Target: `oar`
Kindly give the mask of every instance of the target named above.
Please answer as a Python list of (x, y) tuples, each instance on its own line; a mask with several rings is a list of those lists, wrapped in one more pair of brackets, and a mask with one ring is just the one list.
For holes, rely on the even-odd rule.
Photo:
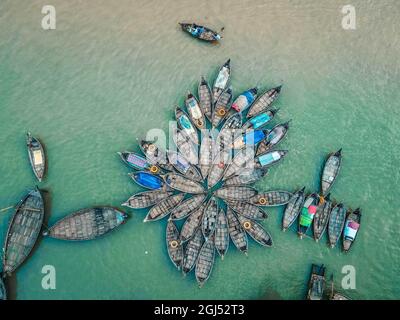
[(15, 207), (16, 206), (10, 206), (2, 209), (0, 209), (0, 213), (3, 212), (7, 211)]

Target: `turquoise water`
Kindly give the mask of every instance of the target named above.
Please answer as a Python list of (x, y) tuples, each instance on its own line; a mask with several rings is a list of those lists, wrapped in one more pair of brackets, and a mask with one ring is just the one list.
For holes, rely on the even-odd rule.
[[(125, 149), (138, 150), (136, 140), (153, 128), (168, 129), (168, 121), (172, 120), (174, 103), (182, 104), (185, 92), (196, 88), (201, 75), (213, 80), (220, 65), (231, 57), (233, 70), (232, 83), (236, 94), (255, 85), (264, 89), (283, 83), (284, 88), (276, 106), (281, 108), (275, 122), (293, 119), (288, 136), (281, 146), (290, 151), (283, 163), (272, 169), (269, 175), (257, 184), (259, 190), (280, 189), (294, 190), (305, 185), (310, 192), (318, 188), (320, 170), (325, 154), (342, 147), (344, 157), (342, 170), (332, 192), (332, 197), (352, 208), (360, 206), (363, 210), (362, 226), (357, 242), (348, 255), (306, 238), (300, 242), (294, 232), (280, 232), (282, 208), (269, 209), (270, 218), (263, 223), (273, 236), (274, 248), (267, 249), (251, 242), (247, 258), (231, 247), (224, 261), (217, 260), (210, 280), (202, 289), (198, 289), (193, 274), (184, 279), (169, 261), (164, 240), (166, 222), (142, 224), (145, 211), (130, 212), (131, 220), (117, 231), (97, 241), (84, 243), (67, 243), (51, 239), (43, 239), (34, 254), (21, 268), (12, 282), (18, 299), (198, 299), (233, 298), (254, 299), (267, 298), (304, 299), (310, 263), (325, 263), (336, 279), (336, 286), (340, 289), (341, 269), (345, 264), (356, 267), (356, 290), (341, 291), (355, 299), (399, 299), (400, 293), (397, 279), (400, 260), (398, 224), (400, 216), (398, 206), (400, 117), (398, 84), (400, 79), (398, 59), (400, 51), (398, 18), (400, 10), (398, 1), (351, 1), (357, 11), (357, 31), (344, 31), (341, 26), (341, 1), (204, 1), (201, 5), (194, 1), (119, 1), (117, 6), (110, 1), (51, 1), (57, 10), (57, 30), (43, 31), (40, 24), (43, 1), (24, 2), (3, 0), (0, 4), (0, 140), (2, 154), (0, 158), (0, 209), (16, 203), (36, 182), (30, 169), (24, 143), (25, 132), (29, 130), (43, 140), (47, 150), (49, 167), (47, 178), (39, 187), (48, 190), (50, 225), (73, 210), (95, 205), (118, 205), (140, 189), (132, 183), (116, 152)], [(225, 26), (224, 37), (220, 45), (212, 46), (193, 40), (178, 29), (177, 21), (192, 19), (218, 29)], [(56, 266), (57, 290), (43, 290), (41, 269), (45, 265)], [(0, 213), (0, 237), (4, 236), (11, 211)]]

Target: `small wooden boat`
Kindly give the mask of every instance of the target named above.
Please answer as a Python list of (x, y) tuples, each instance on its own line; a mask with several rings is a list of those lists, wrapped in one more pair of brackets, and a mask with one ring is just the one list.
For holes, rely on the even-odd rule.
[(264, 168), (257, 168), (255, 169), (251, 169), (242, 171), (239, 175), (236, 175), (224, 181), (224, 186), (235, 186), (252, 184), (258, 181), (262, 178), (268, 173), (268, 169)]
[(198, 194), (204, 193), (205, 191), (202, 185), (199, 183), (195, 181), (189, 179), (179, 174), (173, 173), (169, 173), (163, 176), (164, 180), (169, 187), (171, 188), (185, 193)]
[(125, 151), (123, 152), (118, 152), (119, 156), (121, 157), (122, 161), (130, 167), (136, 170), (140, 170), (142, 171), (146, 170), (151, 172), (154, 173), (158, 173), (160, 172), (160, 168), (155, 165), (150, 163), (146, 158), (139, 155), (133, 152)]
[(147, 140), (140, 140), (139, 146), (141, 150), (146, 157), (149, 162), (153, 164), (157, 165), (161, 168), (168, 171), (173, 171), (173, 166), (169, 164), (167, 160), (167, 153), (155, 144), (155, 141), (152, 142)]
[(167, 224), (166, 231), (166, 241), (168, 254), (171, 260), (175, 266), (176, 267), (180, 270), (183, 260), (183, 247), (180, 241), (179, 231), (175, 225), (173, 221), (169, 220)]
[(150, 209), (143, 222), (154, 221), (160, 220), (161, 219), (167, 216), (172, 210), (174, 208), (180, 204), (185, 196), (184, 192), (179, 194), (173, 195), (161, 201)]
[(248, 129), (249, 130), (244, 130), (243, 133), (238, 136), (234, 141), (232, 145), (233, 150), (234, 149), (241, 149), (246, 147), (255, 146), (262, 141), (268, 136), (269, 132), (270, 131), (266, 129), (262, 130), (258, 130)]
[(181, 202), (180, 204), (171, 210), (170, 219), (174, 220), (178, 220), (183, 219), (190, 215), (193, 212), (203, 203), (206, 198), (206, 194), (200, 194), (198, 195), (194, 195), (186, 200)]
[(247, 201), (258, 193), (257, 190), (251, 187), (245, 186), (225, 186), (215, 191), (214, 195), (224, 200), (231, 201)]
[(241, 225), (243, 229), (244, 230), (257, 242), (263, 246), (271, 247), (272, 245), (272, 239), (270, 235), (261, 225), (256, 222), (241, 215), (238, 215), (238, 218)]
[(342, 203), (341, 203), (337, 205), (332, 209), (328, 224), (328, 228), (329, 242), (331, 248), (335, 247), (339, 238), (341, 236), (346, 218), (346, 210)]
[(129, 198), (126, 202), (122, 203), (122, 206), (128, 207), (134, 209), (140, 209), (149, 207), (154, 205), (165, 199), (173, 194), (173, 192), (165, 192), (157, 190), (152, 190), (154, 191), (149, 191), (143, 192), (136, 194)]
[(308, 286), (307, 300), (322, 300), (325, 289), (326, 284), (325, 277), (325, 273), (326, 269), (323, 265), (319, 266), (312, 263), (312, 267), (311, 274)]
[(286, 150), (275, 150), (277, 151), (272, 151), (261, 155), (256, 158), (255, 159), (255, 167), (258, 168), (264, 167), (265, 168), (272, 166), (281, 161), (287, 155), (288, 151)]
[(216, 99), (215, 106), (213, 111), (212, 120), (212, 127), (216, 128), (225, 118), (228, 114), (229, 111), (231, 107), (231, 103), (233, 95), (232, 89), (233, 88), (229, 87), (221, 93), (218, 99), (217, 101)]
[(332, 274), (330, 279), (331, 283), (331, 292), (329, 298), (329, 300), (351, 300), (350, 298), (336, 291), (334, 288), (333, 274)]
[(233, 109), (237, 112), (242, 112), (251, 106), (251, 105), (255, 100), (257, 96), (258, 89), (255, 87), (245, 91), (236, 98), (232, 104), (232, 109)]
[(246, 254), (247, 256), (248, 246), (248, 241), (246, 232), (243, 229), (237, 217), (231, 208), (230, 209), (228, 205), (226, 214), (228, 222), (229, 232), (230, 238), (231, 236), (232, 241), (238, 250)]
[(158, 190), (166, 192), (171, 190), (161, 177), (162, 176), (156, 175), (148, 172), (142, 171), (138, 171), (140, 172), (135, 172), (127, 174), (137, 183), (137, 184), (145, 188), (153, 190)]
[(43, 232), (43, 235), (62, 240), (79, 241), (96, 239), (110, 232), (125, 222), (128, 217), (124, 212), (111, 207), (96, 207), (92, 208), (82, 209), (63, 218), (57, 222), (50, 228)]
[(272, 128), (269, 132), (265, 139), (258, 144), (256, 155), (258, 156), (259, 155), (267, 153), (269, 151), (278, 144), (286, 137), (289, 127), (289, 123), (290, 121), (287, 122), (282, 124), (279, 124)]
[(192, 93), (188, 92), (185, 102), (186, 107), (190, 118), (194, 124), (199, 130), (204, 129), (206, 124), (205, 117), (200, 107), (199, 102), (197, 99)]
[(203, 235), (206, 240), (213, 235), (216, 226), (218, 211), (218, 204), (215, 198), (213, 196), (208, 202), (207, 206), (205, 207), (204, 212), (202, 219), (202, 229)]
[(235, 113), (226, 120), (223, 125), (217, 137), (216, 142), (216, 156), (220, 152), (230, 152), (233, 142), (236, 138), (241, 132), (240, 127), (241, 129), (242, 123), (242, 117), (241, 113)]
[(343, 233), (343, 250), (347, 253), (350, 249), (355, 240), (359, 230), (361, 219), (361, 210), (362, 209), (358, 208), (352, 212), (349, 213), (346, 219), (346, 220)]
[(190, 164), (197, 165), (198, 163), (198, 153), (196, 145), (190, 140), (190, 138), (181, 131), (174, 128), (173, 133), (173, 140), (175, 143), (178, 149), (184, 157), (188, 160)]
[(218, 214), (217, 219), (217, 221), (215, 231), (215, 246), (218, 253), (221, 257), (222, 261), (224, 257), (224, 256), (227, 252), (229, 245), (229, 230), (228, 223), (224, 210), (221, 209)]
[(38, 139), (34, 137), (28, 131), (27, 136), (27, 140), (26, 140), (29, 158), (33, 171), (37, 179), (41, 182), (44, 176), (46, 168), (46, 159), (44, 149), (41, 143)]
[(287, 191), (284, 191), (278, 190), (276, 191), (270, 191), (259, 193), (248, 200), (249, 203), (259, 206), (266, 206), (270, 207), (277, 206), (286, 205), (290, 200), (293, 196), (293, 194)]
[(220, 96), (225, 90), (228, 86), (231, 73), (230, 60), (229, 58), (220, 69), (213, 85), (213, 102), (216, 103)]
[(329, 193), (324, 200), (320, 200), (320, 203), (318, 204), (314, 219), (313, 229), (314, 233), (314, 239), (315, 239), (317, 243), (322, 237), (326, 229), (329, 219), (332, 208), (332, 203), (329, 198)]
[(247, 118), (250, 118), (267, 110), (277, 98), (278, 97), (282, 87), (282, 85), (275, 88), (273, 88), (260, 95), (258, 98), (254, 103), (249, 110), (247, 114)]
[(305, 196), (304, 193), (305, 187), (303, 187), (303, 188), (296, 192), (293, 196), (289, 201), (287, 205), (283, 216), (282, 229), (284, 231), (286, 231), (294, 222), (297, 218), (300, 213), (300, 212), (305, 200)]
[(204, 239), (200, 228), (198, 228), (193, 237), (188, 241), (185, 249), (183, 262), (182, 267), (183, 274), (185, 275), (191, 271), (194, 267), (197, 261), (198, 256), (201, 249), (203, 245)]
[(180, 130), (190, 138), (193, 143), (198, 144), (199, 144), (199, 140), (197, 130), (195, 126), (187, 114), (178, 106), (175, 109), (175, 117), (177, 121), (177, 125)]
[(196, 230), (200, 230), (201, 233), (201, 225), (203, 213), (207, 203), (205, 202), (194, 212), (190, 215), (188, 217), (184, 223), (181, 230), (180, 237), (181, 242), (185, 242), (189, 240), (195, 235), (196, 231)]
[(279, 109), (270, 109), (251, 118), (243, 125), (242, 129), (258, 129), (265, 126), (267, 124), (274, 118)]
[(200, 145), (199, 165), (201, 173), (204, 179), (206, 178), (213, 162), (214, 154), (214, 144), (213, 137), (210, 131), (206, 131), (208, 132), (202, 136), (201, 147)]
[(201, 80), (198, 87), (198, 91), (199, 101), (200, 107), (203, 113), (210, 122), (211, 122), (212, 118), (212, 106), (213, 108), (212, 93), (210, 87), (204, 77), (201, 77)]
[(321, 183), (321, 187), (322, 195), (324, 196), (328, 193), (336, 179), (338, 174), (340, 170), (341, 165), (342, 157), (341, 153), (342, 149), (339, 149), (338, 151), (330, 155), (325, 163), (324, 168), (322, 174)]
[(5, 238), (5, 242), (3, 248), (3, 276), (8, 276), (13, 272), (27, 259), (33, 248), (39, 236), (44, 217), (44, 202), (40, 191), (36, 188), (28, 193), (17, 206), (14, 213), (11, 218)]
[(7, 300), (7, 293), (5, 285), (1, 274), (0, 275), (0, 301), (3, 300)]
[(243, 171), (252, 169), (253, 167), (247, 165), (253, 161), (254, 161), (254, 151), (249, 148), (245, 148), (247, 149), (243, 149), (236, 153), (236, 154), (227, 168), (223, 175), (223, 179), (222, 180), (224, 181), (231, 177), (239, 174)]
[(177, 171), (187, 178), (195, 181), (200, 182), (204, 179), (203, 178), (201, 174), (196, 167), (197, 166), (192, 165), (183, 155), (178, 152), (170, 150), (167, 153), (169, 162)]
[(188, 33), (193, 37), (204, 41), (213, 42), (219, 41), (222, 37), (216, 32), (206, 27), (192, 23), (179, 23), (180, 27), (181, 26), (182, 30)]
[(215, 259), (215, 251), (214, 236), (212, 236), (207, 240), (205, 241), (199, 253), (196, 263), (195, 274), (199, 287), (203, 286), (210, 276), (212, 271)]
[(212, 188), (214, 186), (220, 181), (224, 174), (226, 167), (229, 162), (231, 157), (230, 152), (225, 152), (223, 151), (217, 155), (213, 162), (209, 171), (208, 178), (207, 180), (208, 188)]
[(233, 210), (239, 215), (241, 215), (249, 219), (256, 220), (263, 220), (267, 218), (268, 216), (267, 212), (255, 205), (245, 202), (234, 201), (230, 201), (228, 202), (227, 202), (229, 207)]
[(301, 212), (299, 221), (298, 232), (300, 239), (302, 239), (304, 235), (306, 235), (311, 226), (317, 209), (319, 198), (319, 196), (315, 193), (308, 196), (305, 201)]

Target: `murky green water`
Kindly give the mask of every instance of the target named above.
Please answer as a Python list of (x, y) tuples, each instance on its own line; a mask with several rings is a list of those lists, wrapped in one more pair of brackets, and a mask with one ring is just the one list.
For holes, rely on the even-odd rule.
[[(98, 241), (83, 243), (67, 243), (50, 239), (43, 239), (35, 253), (16, 274), (17, 299), (116, 299), (265, 298), (302, 299), (305, 294), (310, 262), (325, 263), (336, 276), (336, 286), (340, 284), (342, 265), (354, 265), (357, 273), (356, 289), (344, 292), (355, 299), (400, 299), (398, 275), (400, 260), (399, 212), (398, 208), (400, 116), (399, 101), (399, 24), (400, 6), (398, 1), (351, 1), (357, 11), (357, 31), (344, 31), (341, 26), (341, 1), (203, 1), (117, 1), (51, 1), (57, 10), (57, 31), (41, 30), (41, 8), (49, 1), (18, 1), (2, 0), (0, 4), (0, 208), (16, 203), (35, 182), (29, 167), (24, 141), (27, 129), (39, 136), (46, 145), (50, 165), (47, 178), (40, 186), (49, 191), (51, 215), (50, 224), (74, 210), (93, 205), (118, 205), (139, 190), (126, 175), (129, 171), (119, 160), (116, 152), (125, 149), (137, 150), (136, 140), (152, 128), (167, 129), (176, 102), (182, 104), (185, 92), (196, 87), (201, 74), (212, 80), (218, 68), (228, 57), (232, 59), (234, 89), (236, 93), (257, 84), (264, 89), (284, 82), (284, 90), (276, 105), (281, 108), (277, 121), (293, 119), (288, 138), (281, 146), (291, 150), (286, 159), (258, 184), (259, 189), (295, 189), (306, 184), (309, 191), (317, 189), (320, 168), (327, 153), (343, 146), (344, 162), (340, 177), (332, 192), (333, 197), (352, 207), (361, 206), (364, 212), (361, 230), (356, 244), (348, 255), (307, 239), (300, 241), (294, 232), (280, 232), (282, 208), (268, 210), (271, 216), (264, 224), (273, 236), (275, 247), (267, 250), (252, 242), (247, 258), (231, 247), (224, 261), (217, 260), (210, 282), (198, 290), (193, 274), (183, 279), (170, 262), (166, 252), (164, 234), (166, 222), (142, 224), (145, 212), (134, 212), (130, 221), (116, 232)], [(185, 19), (207, 24), (217, 29), (226, 27), (221, 45), (211, 46), (193, 40), (178, 30), (177, 22)], [(43, 265), (54, 265), (57, 273), (57, 289), (46, 291), (41, 286)], [(4, 236), (11, 212), (0, 213), (0, 237)]]

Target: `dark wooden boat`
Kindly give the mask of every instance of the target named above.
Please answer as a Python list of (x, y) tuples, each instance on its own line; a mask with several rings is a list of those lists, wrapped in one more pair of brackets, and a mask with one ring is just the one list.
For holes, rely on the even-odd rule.
[(332, 274), (330, 279), (331, 283), (331, 292), (329, 298), (329, 300), (351, 300), (350, 298), (336, 291), (334, 288), (333, 274)]
[(228, 86), (230, 78), (231, 72), (230, 59), (228, 59), (220, 69), (213, 85), (213, 102), (216, 103), (220, 96), (225, 90)]
[(235, 211), (238, 215), (242, 215), (247, 218), (249, 219), (256, 220), (263, 220), (267, 218), (268, 214), (264, 210), (257, 206), (246, 202), (232, 201), (228, 201), (230, 202), (227, 202), (229, 207)]
[(193, 237), (188, 241), (185, 249), (183, 262), (182, 267), (183, 274), (185, 275), (191, 271), (194, 267), (197, 261), (198, 256), (203, 244), (204, 240), (202, 233), (200, 228), (198, 228)]
[(235, 186), (252, 184), (258, 181), (262, 178), (268, 173), (268, 169), (266, 168), (258, 168), (254, 169), (246, 170), (243, 171), (239, 174), (225, 180), (223, 185), (226, 186)]
[(280, 109), (270, 109), (251, 118), (243, 125), (242, 129), (246, 129), (244, 130), (251, 129), (258, 129), (263, 127), (273, 120), (273, 119), (279, 110)]
[(161, 168), (168, 171), (172, 171), (174, 170), (173, 166), (168, 163), (166, 151), (162, 149), (155, 144), (155, 141), (141, 140), (140, 141), (139, 146), (141, 150), (146, 157), (149, 162), (153, 164), (157, 165)]
[(195, 234), (198, 229), (202, 234), (201, 226), (203, 214), (207, 203), (205, 201), (197, 210), (190, 215), (188, 217), (184, 223), (181, 230), (180, 237), (181, 242), (185, 242), (191, 239)]
[(287, 204), (290, 200), (292, 198), (293, 194), (287, 191), (275, 190), (277, 191), (270, 191), (259, 193), (248, 200), (248, 202), (258, 206), (269, 206), (267, 207), (279, 206)]
[(195, 96), (192, 93), (188, 92), (185, 102), (186, 107), (190, 118), (194, 124), (199, 130), (204, 129), (205, 129), (206, 124), (205, 117), (200, 107), (199, 102)]
[(215, 231), (215, 246), (218, 253), (221, 257), (222, 261), (227, 252), (229, 245), (229, 228), (227, 219), (224, 210), (221, 209), (218, 214), (217, 219), (217, 221)]
[(296, 192), (289, 201), (284, 212), (282, 224), (282, 230), (285, 231), (294, 223), (300, 213), (301, 210), (304, 203), (305, 197), (304, 193), (305, 187), (303, 187), (303, 188)]
[(229, 234), (233, 242), (237, 249), (247, 255), (248, 247), (248, 241), (246, 232), (243, 229), (237, 217), (231, 208), (228, 205), (226, 214), (227, 216), (229, 230)]
[(17, 206), (14, 213), (11, 218), (5, 238), (5, 242), (3, 248), (3, 276), (8, 276), (13, 272), (27, 259), (33, 248), (39, 236), (44, 217), (44, 202), (38, 187), (28, 193)]
[(252, 167), (247, 165), (251, 162), (254, 161), (254, 151), (251, 149), (246, 149), (248, 148), (240, 150), (236, 153), (228, 167), (226, 169), (223, 175), (223, 179), (222, 180), (224, 181), (234, 176), (239, 174), (243, 171), (248, 170), (254, 168)]
[(186, 134), (179, 130), (174, 129), (173, 132), (173, 140), (181, 154), (188, 160), (190, 164), (197, 165), (198, 163), (198, 151), (197, 147)]
[(175, 266), (176, 267), (180, 270), (183, 260), (183, 247), (180, 242), (179, 230), (178, 230), (173, 221), (169, 220), (167, 224), (166, 231), (166, 241), (168, 254), (171, 260)]
[(154, 205), (165, 199), (173, 194), (173, 192), (166, 192), (155, 190), (153, 191), (149, 191), (143, 192), (136, 194), (129, 198), (126, 202), (122, 203), (122, 206), (128, 207), (134, 209), (140, 209), (149, 207)]
[(317, 243), (322, 237), (326, 229), (329, 219), (332, 208), (332, 203), (330, 200), (330, 196), (329, 194), (323, 199), (321, 198), (319, 203), (315, 214), (313, 227), (314, 235), (314, 239), (315, 239)]
[(344, 225), (346, 218), (346, 210), (342, 203), (341, 203), (337, 205), (332, 209), (328, 224), (328, 228), (329, 242), (331, 248), (335, 247), (342, 233), (344, 226)]
[(258, 193), (257, 190), (251, 187), (245, 186), (225, 186), (215, 191), (214, 195), (224, 200), (239, 201), (247, 201)]
[(180, 27), (181, 26), (182, 30), (188, 33), (193, 37), (204, 41), (212, 42), (216, 42), (220, 40), (222, 38), (221, 35), (214, 31), (209, 28), (193, 23), (179, 23)]
[(217, 184), (222, 178), (224, 174), (226, 167), (229, 162), (231, 158), (231, 156), (230, 152), (225, 152), (223, 151), (217, 155), (213, 162), (209, 171), (207, 182), (208, 186), (208, 188), (211, 188)]
[(197, 167), (191, 164), (183, 155), (178, 152), (169, 150), (167, 153), (170, 164), (172, 164), (177, 171), (187, 178), (195, 181), (200, 182), (204, 179), (203, 178)]
[(155, 165), (150, 163), (146, 158), (133, 152), (125, 151), (123, 152), (118, 152), (118, 155), (121, 157), (122, 161), (130, 167), (136, 170), (145, 171), (143, 170), (149, 171), (153, 173), (160, 173), (160, 168)]
[(203, 113), (210, 122), (211, 122), (212, 118), (212, 111), (213, 107), (212, 94), (210, 87), (208, 83), (203, 76), (202, 78), (201, 76), (201, 80), (198, 87), (198, 91), (199, 101), (200, 107)]
[(337, 152), (330, 154), (326, 162), (325, 163), (324, 168), (322, 173), (321, 184), (321, 191), (323, 196), (325, 196), (329, 191), (336, 180), (338, 174), (340, 170), (341, 165), (342, 157), (341, 153), (342, 149), (339, 149)]
[(216, 152), (230, 151), (233, 142), (237, 136), (241, 133), (242, 119), (242, 113), (235, 113), (228, 117), (222, 126), (216, 140)]
[(1, 274), (0, 275), (0, 300), (7, 300), (7, 293), (5, 285)]
[(298, 234), (300, 238), (301, 240), (305, 234), (306, 235), (312, 224), (317, 208), (319, 200), (319, 195), (315, 193), (308, 196), (305, 201), (300, 215), (298, 230)]
[(272, 245), (272, 239), (270, 235), (261, 225), (256, 222), (241, 215), (238, 215), (238, 218), (241, 225), (244, 230), (257, 242), (263, 246), (271, 247)]
[(232, 89), (233, 88), (229, 87), (221, 93), (218, 99), (217, 101), (216, 99), (215, 106), (213, 111), (212, 120), (212, 127), (216, 128), (225, 118), (228, 114), (229, 111), (231, 107), (231, 103), (233, 95)]
[(173, 173), (169, 173), (163, 176), (164, 180), (169, 187), (171, 188), (185, 193), (198, 194), (204, 193), (205, 191), (202, 185), (198, 182), (189, 179), (179, 174)]
[(41, 182), (44, 177), (44, 176), (46, 168), (46, 158), (43, 146), (39, 140), (31, 135), (28, 131), (27, 136), (27, 140), (26, 140), (29, 158), (32, 169), (37, 179)]
[(215, 259), (215, 253), (214, 236), (212, 236), (207, 240), (205, 241), (199, 253), (196, 263), (195, 274), (199, 287), (202, 287), (209, 278), (211, 274), (213, 267)]
[(111, 207), (97, 207), (91, 208), (83, 209), (69, 215), (55, 223), (52, 227), (43, 232), (43, 235), (58, 239), (74, 241), (92, 240), (102, 236), (110, 232), (125, 222), (128, 216), (123, 212)]
[(255, 100), (257, 96), (258, 90), (255, 86), (254, 88), (249, 89), (240, 94), (234, 101), (232, 104), (232, 109), (233, 109), (237, 112), (241, 113), (242, 112), (251, 106), (251, 105)]
[(269, 151), (278, 144), (286, 137), (289, 127), (289, 123), (290, 121), (287, 122), (282, 124), (279, 124), (272, 128), (267, 135), (265, 139), (258, 144), (256, 155), (258, 156), (259, 155), (267, 153)]
[(127, 174), (138, 184), (138, 185), (148, 189), (155, 190), (163, 191), (164, 192), (171, 191), (171, 189), (164, 181), (161, 177), (162, 176), (154, 174), (144, 171), (138, 171), (140, 172), (135, 172)]
[(278, 97), (282, 87), (282, 85), (275, 88), (273, 88), (260, 95), (254, 103), (249, 110), (246, 117), (250, 118), (267, 110), (277, 98)]
[(350, 249), (355, 240), (359, 230), (361, 219), (361, 210), (362, 209), (358, 208), (357, 209), (349, 213), (346, 219), (343, 234), (343, 250), (347, 253)]
[(326, 284), (325, 275), (326, 267), (325, 269), (324, 265), (319, 266), (312, 263), (312, 267), (311, 274), (308, 286), (307, 300), (322, 300), (325, 289)]
[(187, 199), (187, 200), (183, 201), (177, 206), (171, 210), (170, 219), (174, 220), (178, 220), (183, 219), (190, 215), (193, 212), (203, 203), (206, 198), (206, 194), (201, 194), (197, 195), (194, 195)]
[(206, 134), (202, 135), (202, 139), (200, 149), (199, 161), (199, 165), (202, 177), (206, 179), (210, 169), (213, 162), (214, 154), (215, 150), (213, 137), (210, 131), (206, 131), (208, 132)]
[(161, 201), (150, 209), (143, 222), (154, 221), (159, 220), (165, 217), (170, 213), (172, 209), (179, 205), (185, 196), (184, 192), (179, 194), (173, 195)]
[(204, 212), (202, 219), (202, 229), (203, 235), (206, 240), (210, 238), (213, 234), (215, 230), (217, 220), (218, 210), (218, 205), (217, 201), (213, 196), (208, 202), (207, 206), (205, 207)]
[(196, 144), (199, 144), (199, 140), (197, 130), (191, 119), (189, 117), (178, 105), (175, 109), (175, 117), (177, 121), (177, 125), (180, 130), (185, 134), (190, 137), (191, 141)]

